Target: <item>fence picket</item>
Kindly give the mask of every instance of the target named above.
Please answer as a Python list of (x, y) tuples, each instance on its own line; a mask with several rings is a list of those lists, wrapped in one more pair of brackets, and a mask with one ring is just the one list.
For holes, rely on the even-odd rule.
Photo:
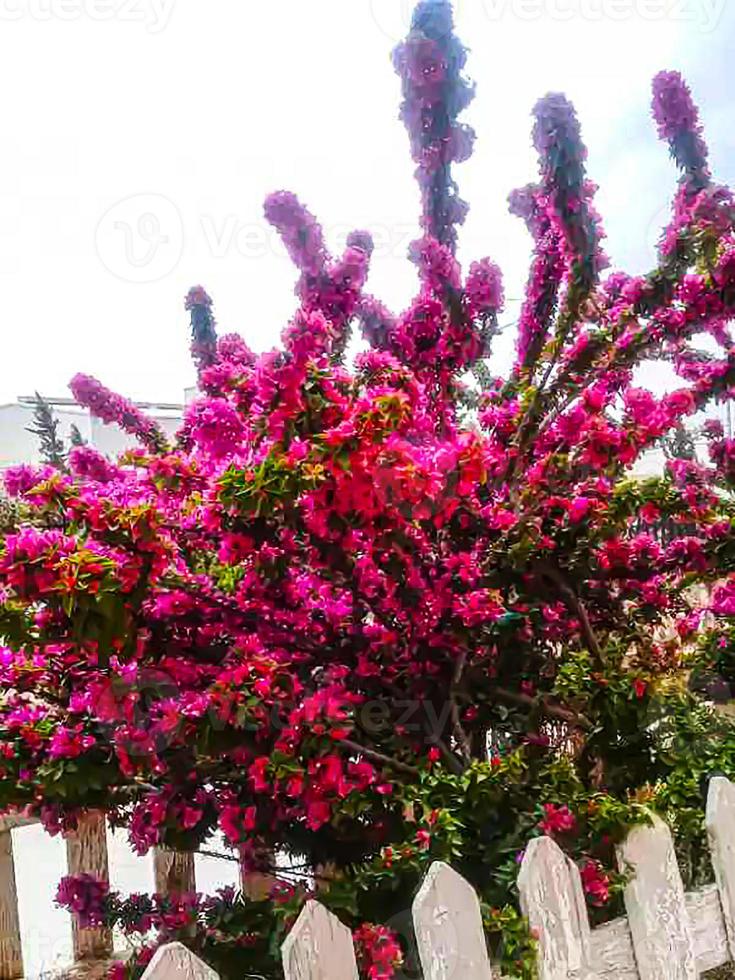
[(141, 980), (219, 980), (218, 974), (185, 946), (177, 941), (161, 947), (157, 950), (142, 976)]
[(319, 902), (308, 901), (282, 946), (281, 951), (285, 980), (359, 980), (351, 931)]
[(723, 777), (714, 777), (710, 782), (708, 796), (706, 818), (712, 861), (715, 873), (731, 956), (735, 960), (735, 785)]
[(565, 980), (572, 977), (576, 980), (594, 980), (596, 975), (591, 966), (590, 946), (591, 934), (579, 870), (550, 837), (541, 837), (531, 841), (526, 850), (518, 880), (522, 908), (532, 928), (537, 929), (539, 940), (539, 980)]
[(0, 832), (0, 980), (14, 980), (24, 975), (22, 955), (17, 893), (11, 833), (10, 829)]
[(694, 937), (686, 905), (684, 890), (669, 829), (661, 819), (653, 817), (651, 826), (636, 827), (617, 851), (622, 869), (630, 867), (634, 874), (625, 890), (624, 897), (640, 980), (696, 980), (698, 973), (696, 962)]
[[(109, 874), (105, 815), (99, 812), (89, 811), (79, 818), (77, 830), (66, 837), (68, 874), (72, 876), (87, 874), (99, 879), (109, 881)], [(110, 955), (113, 947), (111, 931), (105, 928), (91, 929), (81, 929), (74, 918), (72, 923), (74, 956), (76, 961), (89, 959), (104, 958)]]
[(442, 862), (435, 862), (431, 867), (413, 903), (413, 918), (417, 943), (425, 980), (491, 980), (492, 976), (478, 898), (472, 886), (448, 865)]

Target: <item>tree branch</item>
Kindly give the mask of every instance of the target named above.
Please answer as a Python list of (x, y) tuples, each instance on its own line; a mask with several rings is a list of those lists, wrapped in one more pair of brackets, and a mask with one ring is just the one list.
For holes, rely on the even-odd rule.
[(401, 772), (417, 777), (421, 774), (418, 768), (405, 763), (372, 749), (368, 748), (348, 739), (342, 739), (335, 743), (339, 746), (343, 746), (353, 752), (364, 755), (365, 757)]
[(605, 657), (601, 645), (595, 633), (585, 606), (580, 598), (558, 570), (550, 566), (544, 566), (543, 571), (558, 587), (567, 604), (576, 615), (580, 623), (585, 640), (589, 649), (596, 661), (599, 668), (604, 667)]
[(441, 738), (434, 737), (434, 740), (448, 766), (455, 775), (460, 775), (465, 771), (465, 767)]
[(584, 715), (549, 701), (546, 696), (535, 697), (501, 688), (497, 688), (493, 691), (501, 700), (524, 707), (533, 708), (539, 708), (548, 716), (586, 730), (591, 730), (594, 724)]

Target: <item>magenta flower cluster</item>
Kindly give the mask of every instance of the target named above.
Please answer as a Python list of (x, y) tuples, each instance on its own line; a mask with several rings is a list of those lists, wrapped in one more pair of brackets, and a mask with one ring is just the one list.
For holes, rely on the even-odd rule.
[(143, 412), (131, 401), (112, 392), (95, 379), (83, 374), (77, 374), (70, 383), (70, 388), (77, 402), (107, 424), (115, 424), (136, 438), (149, 449), (156, 451), (166, 444), (165, 436), (157, 423)]

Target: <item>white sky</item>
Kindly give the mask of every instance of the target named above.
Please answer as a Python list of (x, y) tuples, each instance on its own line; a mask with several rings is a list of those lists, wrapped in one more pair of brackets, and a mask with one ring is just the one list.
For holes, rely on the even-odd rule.
[[(262, 218), (262, 200), (271, 189), (294, 190), (320, 218), (335, 249), (350, 227), (368, 227), (379, 241), (369, 288), (397, 308), (414, 294), (415, 274), (403, 256), (417, 229), (418, 200), (404, 131), (397, 119), (400, 85), (390, 66), (389, 51), (406, 28), (410, 3), (400, 0), (0, 0), (0, 68), (2, 139), (0, 158), (0, 283), (4, 334), (0, 402), (39, 388), (46, 395), (65, 395), (68, 379), (79, 369), (138, 399), (178, 400), (193, 379), (182, 299), (189, 286), (201, 282), (213, 295), (221, 330), (239, 330), (257, 351), (271, 347), (294, 307), (292, 269)], [(505, 268), (508, 296), (519, 297), (526, 274), (529, 241), (522, 223), (506, 214), (507, 192), (535, 177), (529, 114), (535, 99), (550, 90), (564, 90), (577, 106), (590, 153), (589, 174), (602, 185), (598, 200), (609, 235), (608, 248), (616, 266), (642, 272), (650, 265), (676, 175), (649, 117), (650, 79), (660, 68), (679, 68), (686, 73), (703, 110), (716, 176), (735, 182), (735, 74), (729, 62), (735, 31), (735, 5), (724, 0), (456, 0), (459, 33), (471, 50), (469, 69), (479, 94), (466, 116), (479, 133), (475, 156), (457, 171), (462, 192), (473, 208), (460, 240), (464, 260), (490, 255)]]

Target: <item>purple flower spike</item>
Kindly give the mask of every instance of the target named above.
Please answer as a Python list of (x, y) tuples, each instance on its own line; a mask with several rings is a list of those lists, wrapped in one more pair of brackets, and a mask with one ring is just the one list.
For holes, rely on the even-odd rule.
[(132, 435), (153, 452), (166, 451), (167, 441), (163, 432), (155, 421), (145, 414), (132, 402), (108, 389), (94, 378), (83, 374), (77, 374), (71, 381), (69, 386), (78, 404), (89, 409), (92, 414), (107, 424), (115, 424)]
[(423, 211), (422, 226), (426, 233), (454, 251), (456, 247), (456, 225), (463, 224), (468, 206), (460, 199), (451, 172), (452, 163), (465, 161), (471, 155), (476, 134), (470, 127), (458, 122), (458, 117), (474, 97), (474, 88), (462, 75), (466, 59), (466, 50), (455, 35), (451, 5), (445, 0), (425, 0), (416, 7), (409, 36), (394, 52), (394, 66), (402, 79), (403, 101), (400, 113), (409, 133), (413, 157), (417, 165), (416, 176), (421, 190)]
[(692, 98), (690, 90), (680, 73), (673, 71), (663, 71), (656, 76), (653, 83), (653, 114), (658, 127), (659, 136), (668, 141), (672, 155), (680, 167), (699, 188), (703, 187), (709, 181), (708, 151), (702, 135), (702, 129), (697, 108)]
[(268, 196), (264, 204), (265, 217), (276, 229), (280, 235), (294, 264), (305, 274), (316, 275), (323, 271), (327, 256), (321, 227), (315, 218), (293, 193), (285, 191), (279, 191)]
[(582, 141), (580, 127), (574, 107), (563, 94), (552, 93), (540, 100), (534, 108), (535, 123), (533, 133), (534, 145), (538, 151), (541, 175), (541, 190), (546, 200), (538, 200), (541, 210), (546, 209), (552, 226), (565, 244), (566, 260), (569, 269), (577, 267), (573, 277), (579, 281), (581, 294), (590, 289), (608, 263), (600, 248), (600, 239), (604, 237), (599, 216), (591, 204), (597, 187), (586, 179), (585, 164), (588, 152)]
[(212, 300), (202, 286), (196, 286), (191, 289), (187, 295), (185, 302), (185, 309), (191, 314), (191, 322), (192, 342), (191, 347), (192, 357), (198, 369), (199, 374), (217, 360), (217, 339), (216, 322), (212, 312)]

